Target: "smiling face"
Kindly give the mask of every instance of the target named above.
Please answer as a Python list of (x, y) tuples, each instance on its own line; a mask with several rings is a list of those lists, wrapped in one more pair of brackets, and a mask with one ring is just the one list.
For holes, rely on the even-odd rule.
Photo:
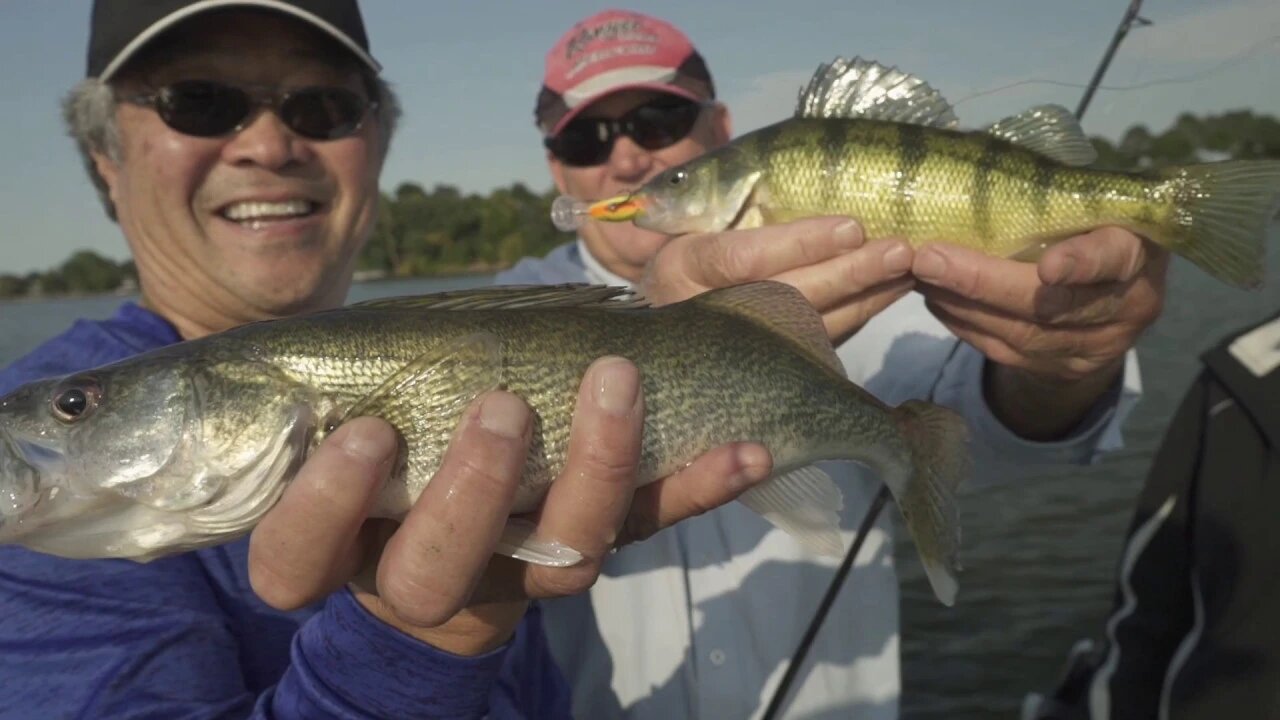
[[(372, 231), (377, 205), (382, 143), (377, 122), (370, 116), (353, 136), (324, 141), (308, 139), (289, 130), (272, 110), (257, 110), (240, 131), (213, 138), (187, 136), (168, 127), (152, 107), (120, 101), (115, 112), (121, 150), (119, 159), (95, 155), (138, 269), (144, 303), (170, 320), (187, 339), (248, 322), (337, 306), (344, 302), (358, 253)], [(368, 98), (357, 61), (325, 36), (293, 19), (271, 13), (239, 10), (205, 14), (165, 35), (158, 45), (130, 63), (113, 83), (118, 98), (127, 98), (185, 80), (209, 80), (241, 87), (267, 87), (281, 91), (315, 85), (345, 88)]]

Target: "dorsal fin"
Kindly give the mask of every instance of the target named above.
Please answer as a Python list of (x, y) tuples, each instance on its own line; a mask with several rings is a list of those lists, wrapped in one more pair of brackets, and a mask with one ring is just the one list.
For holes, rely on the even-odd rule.
[(998, 121), (986, 129), (987, 133), (1069, 165), (1082, 166), (1091, 164), (1097, 157), (1096, 150), (1085, 134), (1076, 117), (1067, 109), (1059, 105), (1050, 104), (1031, 107), (1018, 114)]
[(837, 56), (832, 62), (820, 65), (806, 87), (800, 90), (795, 115), (799, 117), (822, 118), (863, 118), (907, 123), (944, 128), (955, 128), (959, 123), (951, 106), (940, 93), (919, 78), (899, 70), (857, 57), (852, 60)]
[(802, 294), (791, 285), (774, 281), (758, 281), (709, 291), (689, 300), (705, 308), (717, 308), (745, 318), (795, 342), (801, 349), (818, 361), (832, 368), (843, 376), (845, 371), (832, 346), (821, 316)]
[(628, 309), (647, 307), (648, 302), (640, 298), (631, 290), (621, 287), (577, 283), (556, 285), (503, 285), (422, 295), (374, 299), (348, 305), (349, 309), (477, 310), (544, 308), (571, 308), (596, 307), (607, 310)]

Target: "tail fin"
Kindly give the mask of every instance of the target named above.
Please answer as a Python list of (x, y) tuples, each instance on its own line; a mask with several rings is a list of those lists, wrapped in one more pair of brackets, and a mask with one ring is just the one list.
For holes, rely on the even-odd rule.
[(922, 401), (908, 401), (893, 410), (893, 416), (908, 446), (912, 470), (903, 487), (897, 488), (888, 483), (915, 543), (927, 576), (936, 595), (943, 604), (953, 606), (958, 587), (956, 575), (960, 569), (958, 558), (960, 532), (955, 492), (971, 471), (971, 459), (967, 448), (968, 428), (963, 419), (951, 410)]
[(1264, 247), (1267, 226), (1280, 206), (1280, 161), (1246, 161), (1197, 164), (1172, 168), (1162, 173), (1174, 181), (1189, 180), (1195, 189), (1192, 199), (1181, 208), (1187, 213), (1185, 228), (1171, 248), (1215, 277), (1237, 287), (1252, 288), (1261, 284), (1264, 272)]

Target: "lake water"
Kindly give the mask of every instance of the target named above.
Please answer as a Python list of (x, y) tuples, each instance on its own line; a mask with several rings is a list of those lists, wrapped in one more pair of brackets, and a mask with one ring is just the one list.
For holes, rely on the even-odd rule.
[[(1015, 716), (1025, 692), (1047, 690), (1056, 681), (1068, 648), (1080, 637), (1099, 637), (1110, 602), (1116, 558), (1135, 496), (1170, 415), (1197, 369), (1197, 355), (1230, 330), (1261, 318), (1280, 306), (1280, 231), (1272, 229), (1267, 282), (1262, 291), (1233, 291), (1180, 260), (1174, 261), (1165, 313), (1138, 344), (1145, 395), (1126, 427), (1127, 448), (1094, 467), (1059, 469), (1018, 483), (971, 491), (962, 496), (964, 537), (961, 594), (956, 606), (948, 609), (935, 602), (909, 543), (900, 543), (897, 553), (903, 580), (903, 717), (956, 720)], [(103, 297), (0, 304), (0, 367), (81, 317), (108, 317), (122, 299)], [(353, 287), (351, 300), (472, 287), (487, 283), (488, 275), (367, 283)]]

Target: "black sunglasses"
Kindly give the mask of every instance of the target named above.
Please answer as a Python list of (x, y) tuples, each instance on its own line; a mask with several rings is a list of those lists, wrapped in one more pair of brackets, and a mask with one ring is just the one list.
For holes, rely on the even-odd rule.
[(200, 137), (215, 137), (238, 131), (248, 125), (258, 107), (270, 107), (290, 130), (306, 138), (318, 140), (333, 140), (351, 135), (360, 129), (369, 111), (377, 107), (376, 101), (367, 100), (353, 91), (336, 87), (305, 87), (286, 91), (264, 88), (244, 88), (213, 81), (189, 80), (168, 85), (152, 93), (128, 98), (130, 102), (154, 108), (166, 125), (180, 133)]
[(645, 150), (657, 150), (670, 146), (683, 139), (691, 132), (703, 108), (715, 104), (708, 101), (697, 101), (672, 96), (657, 99), (633, 109), (618, 118), (574, 118), (558, 134), (544, 139), (544, 145), (557, 159), (569, 166), (595, 166), (607, 161), (617, 138), (624, 134)]

